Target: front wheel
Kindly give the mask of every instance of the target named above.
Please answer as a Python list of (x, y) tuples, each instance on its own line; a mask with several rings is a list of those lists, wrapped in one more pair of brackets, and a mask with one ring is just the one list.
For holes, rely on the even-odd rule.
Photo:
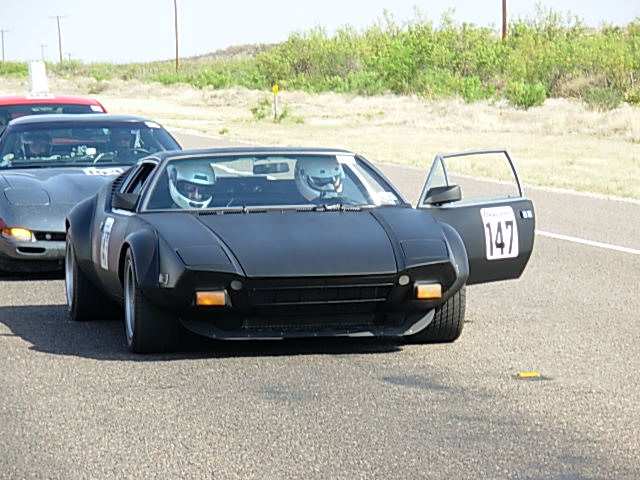
[(77, 259), (70, 236), (68, 234), (65, 249), (64, 271), (65, 273), (65, 290), (68, 309), (71, 319), (75, 321), (80, 321), (96, 319), (118, 318), (118, 310), (116, 304), (107, 297), (94, 286), (80, 268), (78, 264)]
[(124, 269), (124, 297), (125, 329), (128, 346), (133, 353), (144, 353), (165, 352), (175, 349), (175, 342), (181, 337), (181, 330), (177, 321), (169, 313), (151, 302), (140, 289), (137, 281), (133, 256), (129, 250), (126, 255)]
[(405, 338), (406, 341), (412, 343), (449, 343), (455, 341), (460, 335), (463, 328), (466, 303), (466, 294), (464, 286), (442, 305), (436, 309), (433, 321), (425, 329), (418, 333)]

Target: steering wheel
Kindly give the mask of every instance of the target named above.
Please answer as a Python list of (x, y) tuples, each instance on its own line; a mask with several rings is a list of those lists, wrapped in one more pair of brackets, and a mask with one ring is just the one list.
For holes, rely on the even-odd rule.
[(143, 154), (147, 154), (147, 155), (151, 153), (149, 150), (142, 148), (136, 148), (131, 150), (134, 155)]

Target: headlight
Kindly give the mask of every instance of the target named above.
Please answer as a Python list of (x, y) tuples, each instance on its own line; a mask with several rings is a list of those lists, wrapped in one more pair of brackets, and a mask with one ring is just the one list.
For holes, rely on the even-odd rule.
[(19, 227), (9, 227), (0, 219), (0, 234), (4, 237), (10, 239), (25, 241), (33, 241), (33, 235), (31, 231), (27, 229)]

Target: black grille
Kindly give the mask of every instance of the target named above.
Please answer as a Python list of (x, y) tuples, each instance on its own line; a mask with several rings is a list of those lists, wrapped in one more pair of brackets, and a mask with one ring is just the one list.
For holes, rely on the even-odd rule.
[(256, 311), (263, 313), (299, 313), (312, 312), (317, 314), (340, 313), (360, 313), (373, 312), (379, 304), (386, 301), (393, 286), (391, 282), (381, 282), (379, 283), (360, 284), (302, 285), (270, 286), (251, 286), (248, 291), (249, 306)]
[(63, 232), (34, 232), (35, 239), (38, 241), (65, 241), (67, 235)]
[(380, 320), (377, 316), (369, 314), (360, 314), (358, 315), (351, 315), (309, 316), (305, 317), (301, 316), (281, 317), (272, 318), (268, 317), (255, 317), (244, 319), (241, 327), (243, 330), (266, 331), (286, 331), (290, 332), (299, 331), (307, 331), (342, 330), (370, 328), (380, 325)]

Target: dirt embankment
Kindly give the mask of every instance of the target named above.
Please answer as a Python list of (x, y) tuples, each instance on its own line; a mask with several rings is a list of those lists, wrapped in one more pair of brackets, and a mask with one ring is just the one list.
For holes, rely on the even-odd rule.
[[(362, 97), (334, 94), (311, 94), (282, 91), (278, 98), (282, 120), (275, 123), (269, 106), (260, 103), (272, 101), (272, 93), (237, 88), (224, 90), (196, 89), (185, 85), (168, 87), (157, 84), (116, 81), (97, 82), (92, 79), (53, 79), (49, 81), (51, 91), (58, 93), (90, 94), (102, 101), (110, 112), (141, 114), (152, 118), (170, 128), (181, 129), (229, 139), (276, 145), (339, 147), (357, 151), (376, 161), (427, 167), (436, 153), (484, 148), (508, 148), (517, 161), (521, 175), (526, 183), (543, 185), (640, 199), (640, 110), (626, 105), (610, 112), (591, 112), (578, 102), (550, 99), (543, 106), (524, 111), (515, 109), (505, 103), (482, 102), (467, 104), (460, 100), (426, 101), (420, 98), (391, 96)], [(28, 83), (10, 79), (0, 79), (0, 94), (25, 92)], [(257, 119), (261, 111), (266, 118)]]

